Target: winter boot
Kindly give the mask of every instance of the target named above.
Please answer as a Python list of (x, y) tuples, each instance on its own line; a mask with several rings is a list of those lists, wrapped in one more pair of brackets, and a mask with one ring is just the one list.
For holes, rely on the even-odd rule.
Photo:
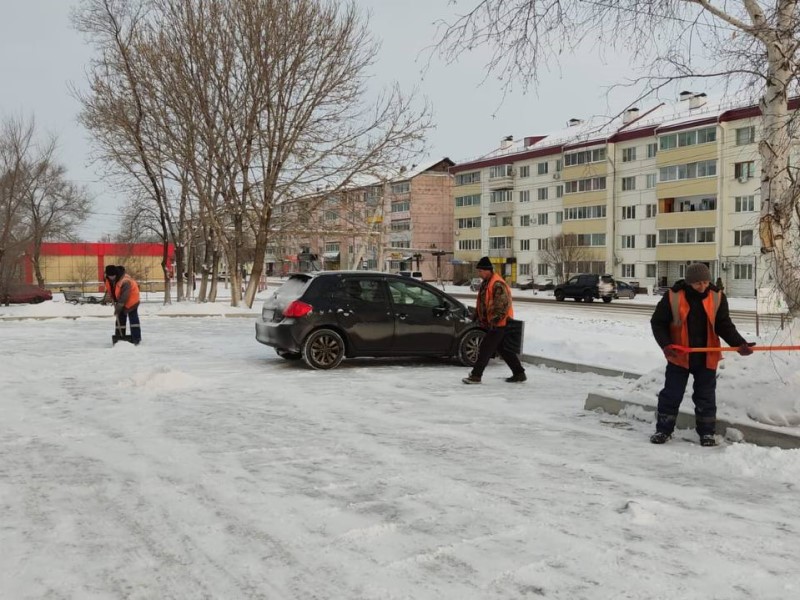
[(700, 436), (700, 446), (712, 447), (718, 445), (715, 435), (711, 434), (705, 434)]
[(472, 374), (469, 375), (469, 376), (462, 379), (463, 384), (480, 384), (481, 382), (481, 377), (476, 376)]
[(513, 383), (518, 383), (525, 382), (527, 379), (525, 372), (519, 372), (521, 373), (514, 374), (510, 377), (505, 379), (506, 382)]
[(671, 434), (663, 432), (658, 431), (650, 436), (650, 442), (654, 444), (663, 444), (667, 442), (671, 438)]

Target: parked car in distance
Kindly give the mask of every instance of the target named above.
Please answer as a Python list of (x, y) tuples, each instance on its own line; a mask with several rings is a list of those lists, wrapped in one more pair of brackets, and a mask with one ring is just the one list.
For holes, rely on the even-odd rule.
[(518, 289), (523, 290), (527, 290), (536, 288), (533, 279), (530, 279), (529, 281), (523, 282), (518, 283)]
[(257, 341), (274, 348), (279, 356), (288, 360), (303, 360), (310, 368), (329, 369), (337, 367), (345, 357), (369, 357), (432, 356), (454, 358), (466, 366), (474, 365), (484, 333), (472, 319), (472, 311), (454, 298), (426, 283), (401, 275), (364, 271), (325, 271), (294, 274), (264, 302), (261, 315), (255, 325)]
[(636, 295), (636, 291), (634, 287), (627, 283), (617, 280), (616, 283), (616, 291), (614, 295), (615, 299), (625, 298), (630, 299), (634, 299)]
[(481, 285), (482, 281), (481, 277), (477, 277), (470, 280), (470, 290), (473, 291), (478, 291)]
[(421, 281), (423, 278), (422, 273), (419, 271), (400, 271), (396, 274), (403, 276), (413, 278)]
[(580, 274), (572, 277), (565, 282), (554, 287), (554, 296), (557, 301), (562, 301), (566, 298), (572, 298), (577, 301), (591, 302), (596, 299), (601, 299), (604, 303), (609, 303), (614, 296), (616, 287), (613, 277), (609, 275), (587, 274)]
[(33, 304), (40, 303), (47, 300), (52, 300), (52, 291), (32, 284), (11, 284), (6, 293), (0, 299), (0, 303), (29, 303)]

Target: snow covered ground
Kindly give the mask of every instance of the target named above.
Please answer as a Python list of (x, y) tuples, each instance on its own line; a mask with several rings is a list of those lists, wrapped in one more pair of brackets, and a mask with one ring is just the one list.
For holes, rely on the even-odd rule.
[[(528, 384), (508, 386), (503, 363), (490, 365), (482, 386), (462, 386), (463, 367), (438, 361), (355, 360), (329, 372), (313, 372), (255, 342), (251, 311), (218, 304), (142, 305), (144, 344), (111, 346), (111, 308), (50, 302), (35, 306), (0, 307), (0, 319), (32, 315), (78, 317), (43, 320), (0, 320), (0, 599), (63, 598), (471, 599), (541, 597), (555, 599), (785, 599), (800, 595), (795, 553), (800, 526), (797, 508), (800, 453), (734, 443), (710, 449), (697, 446), (690, 432), (659, 448), (647, 442), (652, 424), (582, 410), (588, 392), (651, 394), (637, 382), (528, 367)], [(517, 307), (526, 324), (526, 353), (652, 373), (652, 389), (664, 364), (645, 317), (568, 313), (554, 304)], [(720, 412), (760, 412), (791, 422), (800, 393), (793, 353), (730, 357), (720, 377)], [(787, 331), (767, 333), (759, 343), (790, 337)]]

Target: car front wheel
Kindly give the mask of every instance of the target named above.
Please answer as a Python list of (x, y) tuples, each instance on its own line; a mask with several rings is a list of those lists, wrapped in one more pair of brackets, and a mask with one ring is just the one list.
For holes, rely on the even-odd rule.
[(602, 299), (604, 303), (609, 303), (613, 300), (612, 299), (611, 297), (603, 297), (603, 299)]
[(485, 335), (482, 330), (474, 329), (468, 332), (463, 336), (459, 345), (458, 355), (458, 359), (463, 366), (471, 367), (475, 365), (477, 361), (481, 343)]
[(302, 351), (302, 358), (309, 367), (322, 370), (331, 369), (337, 367), (341, 362), (345, 355), (345, 343), (341, 336), (335, 331), (328, 329), (320, 329), (312, 333), (308, 336), (303, 344)]
[(565, 297), (565, 296), (564, 292), (560, 290), (556, 290), (554, 293), (555, 300), (558, 301), (564, 301)]

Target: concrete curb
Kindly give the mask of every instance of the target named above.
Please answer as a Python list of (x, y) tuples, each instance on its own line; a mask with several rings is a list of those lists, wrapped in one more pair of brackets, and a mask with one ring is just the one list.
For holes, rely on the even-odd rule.
[[(718, 432), (729, 428), (737, 430), (742, 434), (744, 441), (755, 445), (769, 447), (777, 447), (783, 449), (795, 449), (800, 448), (800, 436), (770, 429), (755, 427), (751, 425), (722, 419), (717, 419)], [(589, 393), (585, 402), (584, 409), (594, 411), (599, 409), (610, 414), (619, 414), (629, 407), (639, 408), (649, 412), (655, 412), (655, 406)], [(677, 423), (677, 429), (695, 429), (695, 417), (688, 413), (681, 412), (678, 416)]]
[(570, 362), (539, 356), (527, 354), (520, 354), (520, 361), (540, 366), (543, 366), (566, 371), (597, 374), (602, 376), (615, 377), (622, 377), (628, 379), (638, 379), (642, 374), (618, 370), (592, 365)]

